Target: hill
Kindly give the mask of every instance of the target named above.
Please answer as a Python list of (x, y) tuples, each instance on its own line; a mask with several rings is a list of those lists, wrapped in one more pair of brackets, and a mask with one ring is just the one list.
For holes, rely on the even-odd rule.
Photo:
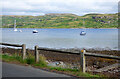
[[(17, 22), (17, 28), (117, 28), (118, 26), (118, 16), (117, 12), (116, 14), (87, 14), (83, 16), (78, 16), (74, 14), (60, 14), (50, 13), (52, 14), (47, 14), (43, 16), (22, 16), (8, 15), (10, 16), (6, 15), (3, 15), (2, 18), (2, 28), (13, 28), (14, 22), (15, 19)], [(84, 18), (85, 23), (84, 27), (83, 25), (83, 20)]]

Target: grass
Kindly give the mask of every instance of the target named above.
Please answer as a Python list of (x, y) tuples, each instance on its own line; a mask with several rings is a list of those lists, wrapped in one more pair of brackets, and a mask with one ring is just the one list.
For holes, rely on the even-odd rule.
[[(65, 14), (61, 15), (58, 16), (56, 15), (52, 15), (36, 16), (11, 16), (3, 15), (2, 18), (2, 28), (12, 28), (14, 27), (14, 23), (13, 25), (15, 18), (17, 22), (16, 25), (17, 23), (17, 28), (84, 28), (82, 27), (89, 28), (117, 28), (118, 26), (118, 19), (117, 21), (118, 16), (117, 15), (119, 14), (96, 14), (98, 15), (94, 14), (88, 14), (83, 16), (79, 16), (71, 14)], [(85, 21), (85, 25), (83, 27), (83, 18), (85, 18), (84, 21)]]
[(39, 63), (35, 63), (34, 66), (38, 66), (42, 68), (45, 67), (49, 67), (47, 65), (46, 58), (44, 56), (40, 55), (39, 58)]
[(29, 54), (25, 60), (22, 60), (22, 57), (17, 55), (12, 55), (4, 54), (0, 54), (0, 59), (4, 60), (2, 61), (11, 62), (18, 62), (18, 63), (31, 65), (36, 67), (45, 68), (46, 68), (50, 70), (59, 71), (65, 73), (71, 74), (75, 76), (82, 77), (102, 77), (98, 75), (94, 75), (87, 73), (83, 73), (79, 70), (77, 69), (63, 68), (59, 67), (55, 67), (47, 66), (46, 59), (44, 56), (40, 55), (40, 59), (39, 63), (35, 63), (35, 60), (33, 56)]
[(0, 59), (4, 60), (2, 61), (11, 62), (21, 62), (19, 63), (26, 64), (33, 65), (41, 67), (47, 67), (46, 58), (45, 57), (40, 55), (40, 59), (39, 57), (40, 61), (37, 63), (35, 63), (35, 61), (34, 56), (33, 56), (30, 54), (29, 53), (27, 57), (24, 61), (22, 58), (22, 56), (19, 56), (15, 54), (13, 55), (4, 54), (0, 54)]
[(67, 72), (71, 74), (75, 75), (79, 77), (102, 77), (99, 75), (93, 75), (88, 73), (84, 73), (77, 69), (64, 68), (58, 67), (49, 67), (50, 70), (54, 70), (59, 71)]

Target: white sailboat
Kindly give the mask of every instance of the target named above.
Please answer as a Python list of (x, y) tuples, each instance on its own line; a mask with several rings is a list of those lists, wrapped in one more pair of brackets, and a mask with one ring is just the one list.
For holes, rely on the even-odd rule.
[(14, 22), (14, 31), (18, 31), (16, 28), (16, 19)]
[[(80, 35), (86, 35), (86, 33), (83, 29), (80, 33)], [(84, 19), (83, 21), (83, 27), (85, 24)]]

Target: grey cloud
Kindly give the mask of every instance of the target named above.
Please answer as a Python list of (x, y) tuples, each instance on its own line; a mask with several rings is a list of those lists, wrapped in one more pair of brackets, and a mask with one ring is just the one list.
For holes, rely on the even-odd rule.
[[(94, 2), (89, 2), (86, 0), (85, 1), (83, 0), (80, 2), (80, 0), (76, 1), (78, 0), (73, 1), (71, 0), (70, 1), (68, 0), (68, 2), (63, 0), (62, 1), (44, 0), (45, 1), (40, 0), (37, 2), (36, 0), (36, 2), (33, 0), (4, 0), (3, 3), (4, 1), (5, 5), (3, 5), (3, 13), (1, 14), (6, 15), (12, 15), (14, 14), (19, 15), (19, 12), (21, 15), (21, 13), (25, 15), (30, 14), (28, 15), (43, 13), (43, 14), (46, 13), (44, 14), (49, 13), (72, 13), (80, 15), (82, 15), (86, 13), (96, 12), (97, 13), (117, 13), (118, 9), (118, 6), (116, 1), (108, 2), (110, 1), (105, 0), (105, 2), (98, 2), (94, 0), (91, 0)], [(7, 4), (9, 5), (6, 5)]]

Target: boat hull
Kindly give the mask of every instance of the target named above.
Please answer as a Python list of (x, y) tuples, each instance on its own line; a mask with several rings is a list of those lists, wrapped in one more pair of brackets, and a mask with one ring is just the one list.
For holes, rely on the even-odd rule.
[(86, 35), (86, 32), (83, 31), (79, 34), (82, 35)]
[(38, 33), (38, 31), (33, 31), (33, 33)]

